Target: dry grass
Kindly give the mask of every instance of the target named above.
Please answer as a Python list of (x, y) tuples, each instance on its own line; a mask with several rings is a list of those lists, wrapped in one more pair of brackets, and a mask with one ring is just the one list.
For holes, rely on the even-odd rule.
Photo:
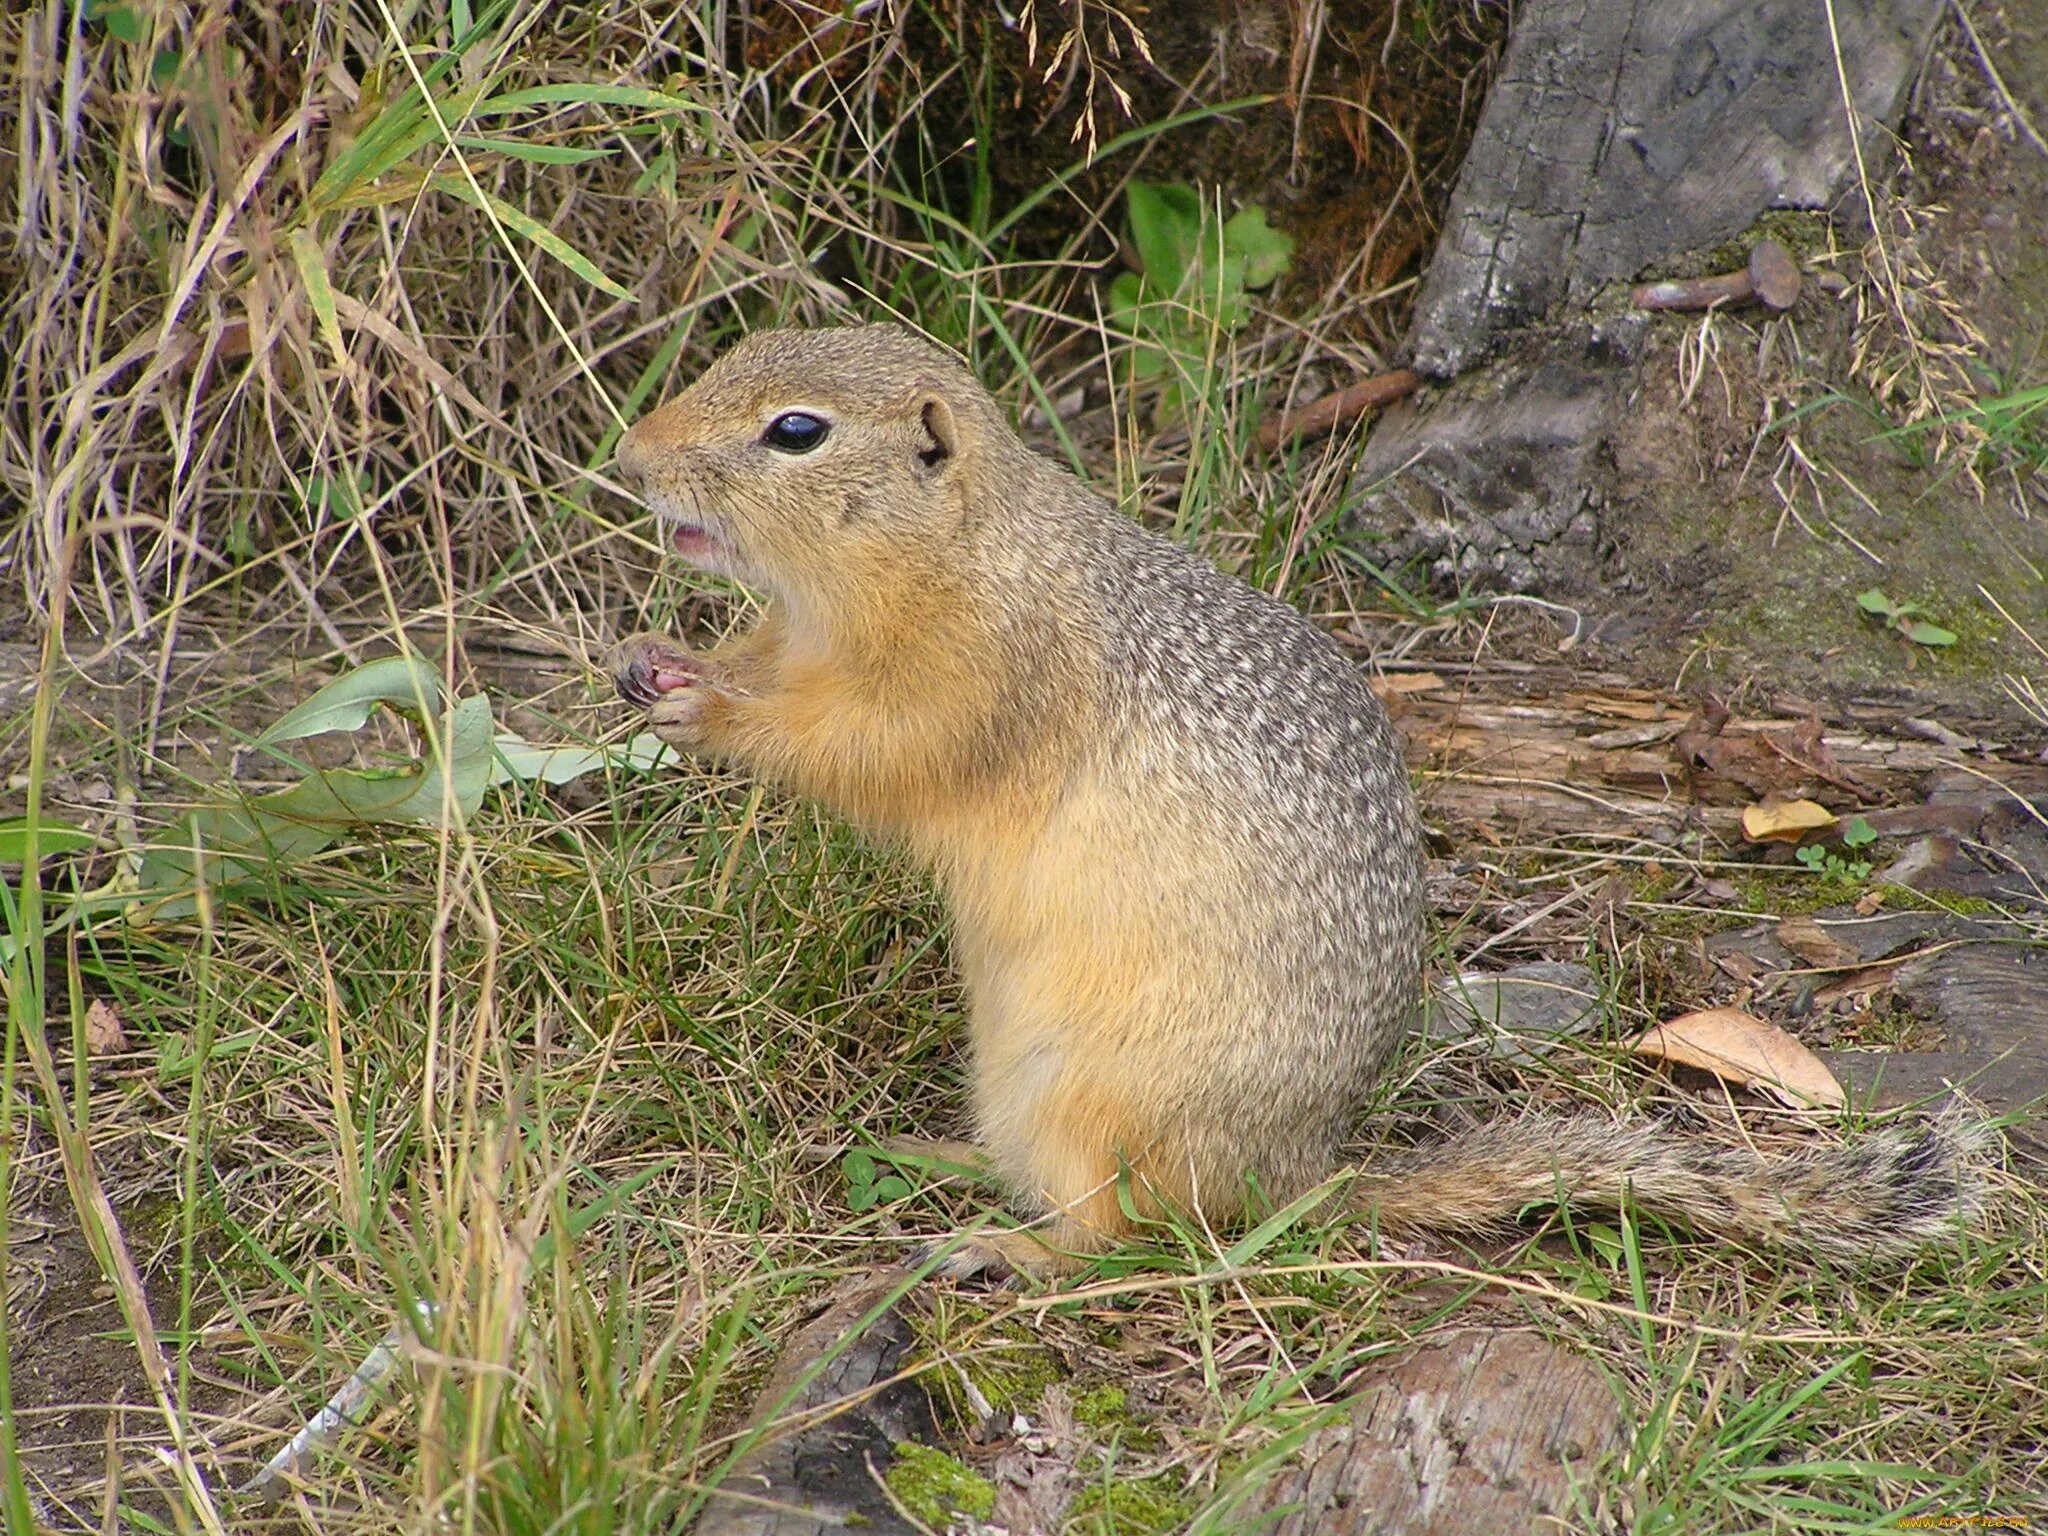
[[(943, 918), (919, 882), (810, 810), (703, 773), (504, 793), (455, 832), (367, 830), (183, 921), (63, 923), (74, 891), (121, 877), (139, 840), (190, 802), (275, 771), (238, 748), (318, 679), (410, 642), (533, 737), (593, 738), (621, 724), (589, 683), (587, 659), (611, 635), (649, 623), (729, 624), (748, 600), (664, 577), (601, 473), (619, 428), (746, 325), (894, 312), (959, 345), (1053, 449), (1265, 586), (1371, 622), (1385, 656), (1484, 644), (1461, 610), (1388, 615), (1385, 593), (1329, 554), (1350, 465), (1342, 443), (1272, 467), (1247, 456), (1252, 406), (1316, 355), (1365, 364), (1398, 310), (1400, 279), (1377, 272), (1373, 302), (1305, 333), (1265, 321), (1192, 362), (1190, 420), (1162, 434), (1116, 385), (1124, 341), (1096, 323), (1094, 266), (1112, 250), (1116, 179), (1170, 171), (1174, 119), (1109, 108), (1145, 72), (1136, 24), (1108, 6), (1039, 7), (1036, 46), (951, 6), (738, 7), (140, 4), (10, 10), (1, 163), (15, 238), (0, 256), (0, 494), (19, 510), (0, 533), (0, 642), (38, 687), (0, 692), (7, 802), (90, 828), (98, 843), (21, 887), (0, 1124), (15, 1439), (29, 1451), (3, 1474), (12, 1529), (613, 1531), (665, 1529), (724, 1474), (743, 1405), (805, 1305), (836, 1277), (987, 1214), (988, 1192), (933, 1186), (884, 1211), (854, 1212), (835, 1154), (877, 1135), (962, 1129), (957, 999), (943, 961)], [(1756, 1501), (1825, 1495), (1816, 1522), (2039, 1486), (2016, 1460), (2041, 1413), (2042, 1212), (2018, 1190), (1992, 1233), (1906, 1277), (1866, 1285), (1630, 1235), (1640, 1277), (1587, 1243), (1531, 1242), (1465, 1259), (1362, 1261), (1356, 1235), (1306, 1219), (1227, 1268), (1216, 1235), (1170, 1227), (1066, 1298), (940, 1297), (926, 1370), (1052, 1349), (1086, 1381), (1129, 1376), (1143, 1407), (1144, 1452), (1120, 1474), (1161, 1494), (1164, 1524), (1226, 1530), (1235, 1490), (1391, 1347), (1454, 1320), (1515, 1315), (1612, 1364), (1642, 1431), (1596, 1523), (1742, 1530)], [(258, 1512), (232, 1494), (398, 1321), (408, 1368), (280, 1508)], [(1641, 1076), (1601, 1045), (1531, 1081), (1416, 1055), (1395, 1129), (1503, 1095), (1639, 1100)], [(1295, 95), (1271, 104), (1291, 144), (1341, 64), (1308, 10), (1272, 52)], [(1348, 103), (1358, 157), (1386, 156), (1418, 204), (1446, 147), (1370, 140), (1374, 123), (1424, 120), (1378, 100)], [(1617, 1020), (1661, 1003), (1638, 934), (1591, 943), (1616, 978)], [(1433, 59), (1467, 18), (1408, 9), (1395, 39)], [(1753, 1410), (1845, 1358), (1853, 1375), (1777, 1419)], [(1059, 123), (1037, 180), (1018, 179), (1015, 121)], [(1446, 923), (1454, 945), (1513, 923), (1492, 893)], [(1229, 93), (1206, 77), (1167, 93), (1185, 127)], [(119, 1012), (125, 1046), (87, 1039), (92, 1002)], [(1559, 931), (1537, 928), (1497, 953), (1552, 953)]]

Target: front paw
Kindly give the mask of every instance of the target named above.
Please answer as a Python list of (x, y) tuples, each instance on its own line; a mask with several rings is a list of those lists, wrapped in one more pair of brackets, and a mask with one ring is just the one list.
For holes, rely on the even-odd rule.
[(642, 632), (620, 642), (609, 651), (605, 665), (618, 696), (627, 703), (650, 709), (671, 695), (700, 686), (709, 681), (713, 670), (709, 664), (666, 636)]
[(657, 698), (648, 709), (648, 726), (653, 735), (666, 744), (684, 752), (700, 750), (705, 746), (705, 730), (709, 712), (728, 698), (726, 694), (707, 681), (679, 685)]

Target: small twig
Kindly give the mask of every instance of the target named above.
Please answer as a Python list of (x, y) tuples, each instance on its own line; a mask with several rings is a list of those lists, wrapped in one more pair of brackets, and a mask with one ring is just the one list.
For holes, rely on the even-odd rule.
[(1639, 286), (1632, 291), (1631, 302), (1637, 308), (1659, 310), (1702, 310), (1757, 299), (1776, 312), (1791, 308), (1803, 286), (1798, 267), (1786, 249), (1776, 241), (1762, 240), (1753, 248), (1747, 267), (1741, 271), (1691, 279), (1666, 281)]
[(1581, 611), (1564, 604), (1542, 599), (1526, 594), (1501, 594), (1488, 600), (1490, 606), (1497, 608), (1507, 605), (1531, 606), (1557, 615), (1569, 615), (1572, 620), (1572, 631), (1560, 645), (1560, 650), (1569, 650), (1576, 646), (1582, 635), (1584, 620)]
[(1261, 448), (1271, 451), (1291, 441), (1318, 438), (1356, 419), (1368, 410), (1381, 408), (1413, 392), (1423, 383), (1421, 376), (1412, 369), (1403, 368), (1372, 376), (1293, 410), (1285, 411), (1261, 425), (1256, 438)]

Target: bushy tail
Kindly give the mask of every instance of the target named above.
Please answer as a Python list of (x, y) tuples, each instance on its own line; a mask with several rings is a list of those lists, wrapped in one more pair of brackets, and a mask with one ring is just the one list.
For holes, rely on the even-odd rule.
[(1529, 1205), (1559, 1203), (1613, 1210), (1629, 1199), (1638, 1208), (1693, 1230), (1848, 1264), (1902, 1259), (1950, 1235), (1980, 1210), (1987, 1129), (1954, 1112), (1870, 1131), (1844, 1144), (1816, 1145), (1769, 1159), (1653, 1125), (1619, 1125), (1591, 1116), (1499, 1120), (1436, 1144), (1372, 1160), (1354, 1187), (1354, 1199), (1387, 1232), (1428, 1231), (1477, 1233), (1506, 1227)]

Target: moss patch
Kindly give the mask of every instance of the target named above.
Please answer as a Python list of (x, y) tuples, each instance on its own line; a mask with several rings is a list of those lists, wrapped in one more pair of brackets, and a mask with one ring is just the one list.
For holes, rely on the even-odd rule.
[(1826, 878), (1801, 868), (1780, 873), (1761, 873), (1737, 878), (1735, 883), (1740, 903), (1745, 911), (1775, 918), (1808, 914), (1852, 900), (1860, 893), (1861, 887)]
[(1738, 271), (1744, 269), (1755, 246), (1765, 238), (1777, 241), (1802, 265), (1829, 252), (1830, 238), (1827, 214), (1817, 210), (1782, 209), (1767, 211), (1738, 236), (1717, 245), (1677, 254), (1646, 269), (1642, 275), (1646, 280), (1683, 279)]
[(1147, 1451), (1157, 1448), (1160, 1438), (1157, 1431), (1141, 1420), (1131, 1406), (1127, 1390), (1121, 1385), (1106, 1381), (1076, 1393), (1072, 1409), (1075, 1420), (1101, 1442)]
[(1178, 1529), (1193, 1513), (1194, 1501), (1175, 1479), (1164, 1477), (1099, 1483), (1083, 1491), (1070, 1509), (1065, 1530), (1085, 1536), (1149, 1536)]
[(913, 1442), (897, 1446), (896, 1458), (885, 1477), (890, 1489), (917, 1521), (942, 1530), (958, 1515), (986, 1520), (993, 1512), (996, 1492), (991, 1482), (946, 1453)]
[(962, 1376), (995, 1412), (1034, 1411), (1045, 1388), (1067, 1378), (1068, 1370), (1058, 1353), (1022, 1323), (1013, 1320), (995, 1324), (970, 1344), (948, 1343), (970, 1329), (977, 1319), (963, 1312), (944, 1320), (936, 1318), (926, 1325), (927, 1337), (918, 1353), (922, 1358), (943, 1357), (949, 1364), (929, 1377), (942, 1422), (960, 1429), (979, 1422), (982, 1409), (963, 1388)]

